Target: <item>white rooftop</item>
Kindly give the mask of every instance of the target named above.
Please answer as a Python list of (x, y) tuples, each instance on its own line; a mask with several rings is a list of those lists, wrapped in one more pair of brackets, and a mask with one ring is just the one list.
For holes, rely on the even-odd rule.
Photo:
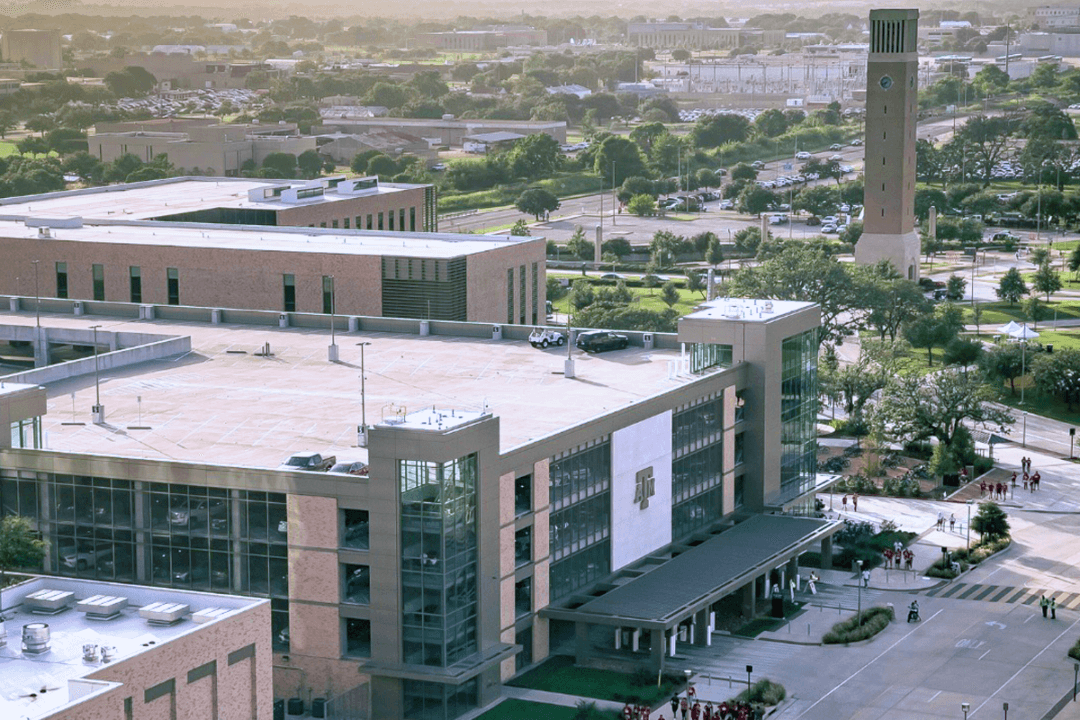
[(703, 304), (699, 309), (685, 317), (692, 319), (707, 319), (744, 322), (767, 322), (814, 307), (814, 302), (734, 298), (717, 298)]
[[(175, 625), (151, 625), (138, 614), (141, 607), (159, 602), (178, 603), (189, 606), (191, 612), (217, 607), (229, 612), (245, 610), (270, 601), (238, 596), (53, 577), (39, 577), (5, 589), (0, 594), (0, 608), (6, 633), (6, 646), (0, 648), (0, 718), (15, 720), (47, 717), (87, 696), (116, 685), (85, 679), (105, 666), (99, 651), (97, 661), (84, 661), (83, 646), (87, 644), (115, 648), (112, 664), (154, 650), (181, 636), (200, 631), (204, 624), (193, 622), (189, 614)], [(25, 597), (45, 589), (72, 592), (79, 601), (97, 595), (127, 598), (127, 607), (113, 620), (91, 620), (73, 607), (54, 615), (31, 613)], [(37, 654), (24, 652), (22, 642), (23, 625), (42, 622), (48, 625), (51, 637), (48, 651)]]
[[(390, 256), (446, 259), (486, 252), (499, 246), (541, 240), (537, 237), (527, 237), (409, 232), (355, 231), (294, 227), (263, 227), (216, 224), (182, 224), (99, 220), (85, 221), (82, 227), (67, 228), (54, 226), (51, 230), (51, 238), (65, 241), (170, 247), (320, 253), (339, 255)], [(38, 228), (19, 220), (0, 219), (0, 238), (38, 238)]]
[(392, 415), (385, 418), (379, 424), (416, 430), (422, 430), (441, 431), (464, 426), (491, 415), (485, 411), (474, 411), (451, 409), (442, 409), (432, 406), (403, 415)]

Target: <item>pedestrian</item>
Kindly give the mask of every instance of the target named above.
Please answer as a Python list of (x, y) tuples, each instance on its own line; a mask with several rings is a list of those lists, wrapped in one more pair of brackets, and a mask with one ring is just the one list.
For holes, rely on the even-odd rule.
[(808, 586), (812, 594), (816, 596), (816, 583), (818, 582), (819, 578), (814, 571), (811, 571), (808, 582)]
[(1011, 480), (1011, 484), (1014, 489), (1017, 484), (1017, 474), (1014, 470), (1014, 472), (1012, 472)]
[(858, 496), (859, 495), (856, 493), (852, 495), (853, 512), (857, 512)]
[(914, 556), (913, 551), (909, 550), (905, 550), (905, 561), (906, 569), (912, 570)]
[(691, 720), (700, 720), (701, 712), (701, 707), (700, 703), (696, 702), (692, 705), (691, 714)]
[(676, 720), (677, 716), (677, 712), (679, 707), (679, 700), (677, 695), (671, 698), (670, 703), (671, 711), (673, 720)]
[(1035, 489), (1038, 490), (1041, 484), (1041, 475), (1037, 470), (1032, 477), (1034, 484)]
[(1056, 610), (1057, 606), (1056, 602), (1056, 598), (1051, 598), (1050, 605), (1051, 619), (1056, 619)]
[(944, 520), (945, 520), (943, 512), (939, 512), (937, 519), (937, 524), (936, 526), (939, 531), (943, 528)]
[(795, 602), (796, 586), (796, 582), (793, 577), (789, 579), (789, 588), (791, 600), (793, 604)]
[(847, 509), (847, 507), (848, 497), (846, 493), (842, 499), (842, 508), (845, 513)]
[(903, 551), (903, 545), (902, 541), (898, 540), (894, 543), (894, 548), (895, 552), (899, 554)]
[(623, 709), (622, 714), (624, 720), (632, 720), (633, 710), (630, 704), (626, 703)]
[(883, 552), (886, 567), (891, 566), (893, 557), (894, 551), (890, 549), (884, 549)]
[(1044, 619), (1048, 617), (1049, 602), (1045, 596), (1041, 596), (1040, 602), (1040, 606)]
[(986, 483), (983, 479), (983, 481), (980, 481), (980, 497), (986, 496), (985, 495), (987, 487)]
[(1022, 480), (1023, 484), (1023, 488), (1025, 491), (1028, 490), (1029, 481), (1029, 477), (1026, 471), (1023, 475)]
[(862, 575), (863, 587), (868, 589), (869, 585), (870, 575), (870, 570), (863, 570)]
[(950, 533), (951, 532), (953, 532), (955, 528), (956, 521), (955, 514), (951, 514), (949, 520)]

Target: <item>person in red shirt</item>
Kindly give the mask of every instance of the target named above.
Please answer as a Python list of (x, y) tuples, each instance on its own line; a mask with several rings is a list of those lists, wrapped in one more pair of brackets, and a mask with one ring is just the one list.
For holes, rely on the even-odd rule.
[(634, 710), (628, 702), (624, 707), (622, 713), (624, 720), (632, 720)]
[(700, 720), (701, 712), (701, 706), (699, 702), (695, 702), (691, 709), (691, 720)]

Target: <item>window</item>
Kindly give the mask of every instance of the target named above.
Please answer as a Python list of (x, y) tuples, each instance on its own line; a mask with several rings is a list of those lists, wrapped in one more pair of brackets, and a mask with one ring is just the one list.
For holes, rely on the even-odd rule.
[(409, 228), (412, 233), (416, 230), (416, 210), (415, 206), (409, 208), (409, 219), (410, 217)]
[(369, 550), (369, 511), (361, 510), (345, 509), (343, 513), (343, 529), (342, 546), (357, 549)]
[(26, 448), (41, 449), (41, 420), (39, 416), (34, 418), (18, 421), (13, 421), (10, 426), (11, 433), (10, 436), (12, 448)]
[(531, 290), (532, 306), (531, 323), (534, 325), (538, 324), (538, 307), (539, 303), (538, 284), (538, 263), (532, 263)]
[(335, 297), (334, 276), (322, 276), (323, 314), (332, 314), (336, 312), (335, 303)]
[(526, 514), (532, 510), (532, 481), (533, 477), (531, 474), (515, 478), (515, 514), (519, 516)]
[(519, 290), (518, 295), (519, 317), (519, 323), (525, 325), (527, 320), (526, 313), (526, 286), (527, 282), (525, 265), (519, 266)]
[(734, 419), (734, 423), (742, 422), (745, 418), (745, 391), (736, 391), (736, 397)]
[(92, 264), (93, 299), (97, 301), (105, 301), (105, 296), (104, 269), (102, 264)]
[(346, 654), (355, 657), (371, 657), (371, 627), (370, 620), (349, 618), (345, 620), (346, 648)]
[(366, 230), (373, 230), (373, 215), (369, 213), (366, 216)]
[(324, 221), (322, 222), (320, 222), (319, 227), (321, 228), (325, 228), (327, 227), (327, 223)]
[(739, 433), (735, 435), (734, 452), (734, 459), (735, 465), (739, 465), (743, 463), (745, 459), (744, 457), (745, 451), (745, 433)]
[(378, 224), (377, 229), (381, 231), (384, 230), (384, 213), (380, 211), (378, 214)]
[(333, 219), (331, 223), (331, 227), (335, 229), (339, 228), (339, 222), (337, 219)]
[(509, 268), (507, 271), (507, 324), (513, 324), (514, 320), (514, 295), (513, 268)]
[(167, 268), (167, 292), (169, 305), (180, 305), (180, 300), (179, 281), (177, 268)]
[(358, 565), (344, 564), (343, 569), (342, 602), (366, 605), (370, 604), (370, 568), (366, 565)]
[(350, 229), (350, 219), (351, 218), (347, 217), (343, 219), (343, 229)]
[(390, 210), (387, 214), (388, 228), (386, 228), (390, 231), (394, 231), (395, 227), (395, 214), (393, 210)]
[(129, 267), (130, 289), (130, 298), (132, 303), (142, 303), (141, 282), (141, 268), (136, 266)]
[(292, 274), (283, 274), (283, 301), (284, 311), (288, 312), (292, 312), (296, 310), (295, 288), (295, 276)]
[(405, 223), (405, 214), (406, 212), (404, 208), (401, 208), (398, 212), (398, 216), (399, 220), (398, 225), (398, 229), (403, 232), (406, 230)]
[(520, 567), (529, 563), (532, 561), (532, 526), (515, 531), (515, 566)]
[(737, 508), (742, 506), (745, 501), (744, 495), (745, 495), (745, 475), (738, 475), (734, 481), (734, 507)]
[(528, 577), (515, 583), (515, 617), (519, 618), (528, 615), (532, 612), (532, 578)]
[(66, 262), (56, 262), (56, 297), (63, 299), (68, 298), (68, 274)]
[(520, 645), (522, 649), (515, 658), (515, 670), (519, 671), (533, 662), (533, 628), (530, 626), (515, 633), (515, 644)]

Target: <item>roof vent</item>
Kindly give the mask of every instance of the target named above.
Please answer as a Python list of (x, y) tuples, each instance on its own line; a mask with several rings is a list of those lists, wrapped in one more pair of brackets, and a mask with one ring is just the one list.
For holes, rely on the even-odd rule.
[(114, 596), (100, 595), (95, 595), (78, 602), (75, 609), (86, 614), (86, 619), (102, 621), (111, 620), (119, 616), (122, 610), (126, 609), (128, 602), (127, 598)]
[(43, 226), (38, 228), (37, 237), (40, 238), (51, 238), (52, 234), (51, 229)]
[(231, 613), (232, 610), (224, 608), (207, 608), (192, 614), (192, 620), (199, 624), (211, 622), (219, 619)]
[(43, 589), (24, 596), (23, 602), (30, 613), (54, 615), (67, 610), (75, 601), (74, 592), (49, 589)]
[(50, 650), (51, 632), (48, 624), (44, 623), (29, 623), (23, 626), (22, 638), (23, 652), (31, 654), (40, 654)]
[(184, 615), (188, 613), (190, 609), (189, 605), (179, 603), (161, 602), (156, 602), (140, 608), (139, 613), (140, 617), (146, 619), (149, 624), (156, 625), (173, 625), (182, 621)]

